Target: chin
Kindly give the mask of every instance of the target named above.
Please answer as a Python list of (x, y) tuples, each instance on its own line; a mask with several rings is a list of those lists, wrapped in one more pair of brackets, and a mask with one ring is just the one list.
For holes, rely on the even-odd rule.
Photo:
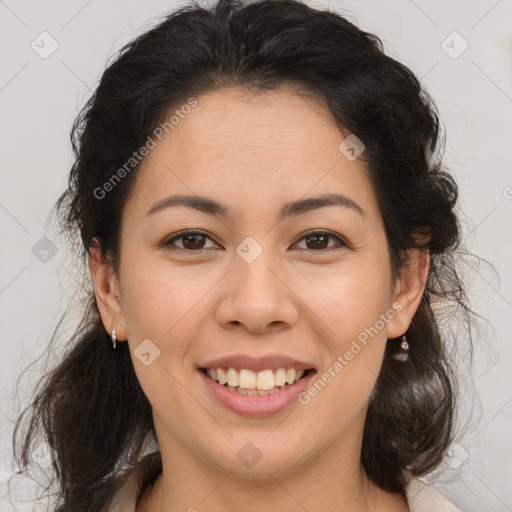
[(276, 433), (269, 429), (259, 434), (251, 433), (236, 435), (225, 442), (223, 446), (215, 443), (221, 451), (211, 455), (211, 461), (223, 470), (234, 473), (245, 479), (268, 479), (268, 473), (285, 473), (292, 470), (296, 470), (299, 465), (303, 464), (306, 457), (306, 448), (305, 443), (300, 441), (284, 443), (286, 435), (276, 436), (273, 440), (272, 438)]

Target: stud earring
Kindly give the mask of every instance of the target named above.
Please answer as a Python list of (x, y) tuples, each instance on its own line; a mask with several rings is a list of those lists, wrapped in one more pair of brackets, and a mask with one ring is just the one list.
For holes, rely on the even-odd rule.
[(116, 341), (117, 339), (115, 329), (113, 329), (111, 335), (113, 347), (114, 351), (116, 348)]

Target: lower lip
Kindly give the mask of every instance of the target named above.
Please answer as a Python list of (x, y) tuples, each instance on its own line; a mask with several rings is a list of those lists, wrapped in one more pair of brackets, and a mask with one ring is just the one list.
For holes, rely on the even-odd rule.
[(216, 400), (222, 405), (233, 412), (246, 416), (255, 417), (267, 416), (279, 413), (295, 401), (296, 401), (299, 395), (307, 386), (309, 381), (315, 372), (310, 373), (292, 385), (288, 385), (282, 391), (264, 396), (250, 396), (241, 394), (230, 390), (225, 386), (218, 383), (207, 376), (203, 371), (199, 371), (207, 387), (211, 392)]

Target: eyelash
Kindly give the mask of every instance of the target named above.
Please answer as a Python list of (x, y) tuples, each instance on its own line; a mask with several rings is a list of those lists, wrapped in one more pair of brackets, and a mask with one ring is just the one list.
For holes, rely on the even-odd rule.
[[(199, 235), (209, 239), (215, 243), (206, 233), (196, 230), (184, 230), (174, 235), (162, 243), (162, 246), (174, 251), (193, 252), (201, 253), (208, 249), (189, 249), (177, 247), (170, 248), (176, 240), (182, 239), (191, 235)], [(297, 243), (305, 239), (305, 238), (320, 235), (325, 235), (336, 240), (339, 243), (340, 247), (334, 247), (316, 250), (312, 249), (298, 249), (303, 251), (324, 253), (349, 247), (349, 244), (340, 237), (328, 231), (316, 230), (312, 230), (303, 234)]]

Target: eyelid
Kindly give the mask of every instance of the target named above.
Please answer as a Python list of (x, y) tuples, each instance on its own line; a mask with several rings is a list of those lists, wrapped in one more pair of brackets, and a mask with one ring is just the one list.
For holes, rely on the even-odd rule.
[[(300, 251), (314, 253), (320, 253), (320, 254), (343, 248), (350, 247), (350, 244), (342, 237), (328, 230), (319, 228), (315, 229), (312, 229), (302, 233), (292, 245), (293, 246), (297, 244), (309, 236), (320, 235), (326, 235), (334, 239), (338, 242), (340, 247), (333, 247), (325, 249), (313, 250), (315, 249), (299, 249)], [(189, 235), (201, 235), (209, 239), (217, 245), (221, 245), (213, 239), (208, 233), (198, 229), (186, 229), (171, 235), (171, 237), (164, 240), (161, 245), (165, 248), (172, 246), (173, 242)], [(173, 250), (191, 253), (193, 252), (200, 253), (208, 249), (199, 249), (195, 250), (189, 249), (183, 249), (178, 247), (174, 247)]]

